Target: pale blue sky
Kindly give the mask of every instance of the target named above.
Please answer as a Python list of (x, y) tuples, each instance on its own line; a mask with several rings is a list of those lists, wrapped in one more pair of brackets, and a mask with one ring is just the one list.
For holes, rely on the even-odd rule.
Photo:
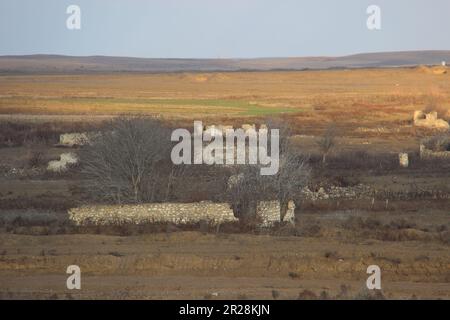
[[(0, 0), (0, 55), (21, 54), (33, 54), (98, 55), (171, 58), (237, 58), (260, 57), (316, 56), (332, 56), (366, 52), (415, 50), (450, 50), (450, 0), (238, 0), (18, 0)], [(382, 12), (382, 31), (369, 31), (366, 27), (366, 8), (372, 4), (380, 5)], [(80, 5), (82, 26), (81, 30), (73, 31), (66, 29), (66, 7), (71, 4)]]

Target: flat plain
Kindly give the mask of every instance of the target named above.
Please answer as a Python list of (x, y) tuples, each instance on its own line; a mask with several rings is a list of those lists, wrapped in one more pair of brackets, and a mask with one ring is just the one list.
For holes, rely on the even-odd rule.
[[(450, 197), (450, 173), (448, 163), (424, 163), (418, 159), (419, 141), (437, 133), (413, 127), (412, 118), (414, 110), (437, 110), (441, 118), (450, 119), (450, 73), (438, 74), (419, 68), (400, 68), (310, 71), (137, 73), (0, 75), (0, 123), (18, 131), (32, 129), (31, 139), (14, 144), (4, 129), (0, 151), (0, 213), (2, 220), (0, 239), (0, 292), (3, 298), (138, 298), (253, 299), (338, 298), (347, 299), (372, 297), (364, 290), (367, 265), (378, 264), (382, 268), (383, 294), (388, 298), (450, 298)], [(146, 233), (96, 230), (68, 232), (48, 224), (29, 225), (15, 216), (51, 217), (51, 221), (66, 221), (68, 208), (88, 202), (80, 187), (83, 179), (75, 173), (52, 175), (45, 173), (45, 162), (36, 168), (29, 165), (31, 154), (39, 150), (46, 161), (56, 158), (62, 150), (54, 146), (59, 133), (79, 131), (99, 125), (105, 120), (120, 115), (156, 115), (172, 126), (192, 128), (192, 120), (203, 120), (205, 124), (223, 124), (264, 123), (270, 119), (282, 119), (291, 125), (299, 150), (314, 157), (319, 155), (316, 140), (331, 123), (337, 128), (335, 163), (314, 168), (317, 187), (323, 182), (348, 186), (363, 184), (378, 190), (382, 196), (374, 200), (325, 200), (305, 203), (297, 232), (281, 227), (265, 235), (238, 231), (185, 230), (169, 229)], [(75, 292), (65, 289), (65, 268), (71, 264), (79, 264), (83, 271), (83, 290)], [(411, 156), (410, 168), (399, 168), (398, 152), (408, 152)], [(194, 198), (206, 200), (215, 189), (206, 184)], [(38, 144), (32, 137), (39, 136), (41, 126), (53, 133)], [(387, 201), (384, 195), (401, 194), (412, 198), (398, 198)], [(443, 197), (419, 196), (428, 192), (439, 192)]]

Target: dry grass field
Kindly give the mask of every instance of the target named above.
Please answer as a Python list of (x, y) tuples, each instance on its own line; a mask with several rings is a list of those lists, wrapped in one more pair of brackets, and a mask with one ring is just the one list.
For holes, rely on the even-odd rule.
[[(419, 140), (437, 133), (412, 126), (413, 110), (436, 110), (441, 118), (450, 119), (450, 73), (438, 74), (418, 68), (312, 71), (184, 73), (117, 73), (61, 75), (0, 75), (0, 298), (101, 298), (124, 299), (131, 298), (258, 299), (334, 298), (339, 299), (372, 298), (365, 290), (366, 266), (377, 263), (382, 269), (383, 297), (396, 299), (427, 298), (450, 299), (450, 166), (448, 161), (425, 162), (418, 159)], [(205, 124), (223, 124), (264, 123), (269, 118), (279, 118), (291, 124), (298, 148), (315, 159), (320, 156), (316, 140), (331, 123), (337, 130), (336, 145), (327, 166), (314, 161), (312, 185), (318, 188), (323, 185), (336, 184), (343, 186), (363, 184), (378, 190), (379, 198), (342, 201), (334, 199), (303, 203), (300, 222), (296, 229), (282, 226), (268, 232), (250, 232), (232, 228), (221, 231), (196, 227), (189, 231), (172, 226), (142, 231), (123, 229), (78, 229), (67, 226), (67, 209), (91, 201), (81, 187), (83, 179), (76, 170), (60, 174), (46, 173), (46, 163), (65, 151), (55, 147), (60, 133), (93, 130), (106, 119), (123, 114), (159, 115), (172, 126), (192, 127), (192, 120), (203, 120)], [(77, 263), (83, 271), (82, 290), (76, 292), (65, 290), (65, 267)], [(214, 198), (218, 182), (211, 178), (188, 196), (194, 201)], [(410, 152), (410, 168), (398, 167), (398, 152)], [(201, 180), (195, 176), (185, 183)]]
[(426, 108), (429, 104), (439, 106), (443, 117), (450, 117), (444, 112), (450, 110), (450, 74), (435, 74), (424, 71), (420, 68), (396, 68), (392, 69), (373, 69), (277, 72), (180, 73), (156, 74), (121, 73), (117, 74), (53, 75), (0, 75), (0, 113), (4, 120), (15, 114), (25, 119), (54, 119), (54, 115), (63, 116), (59, 119), (84, 119), (103, 119), (108, 116), (122, 114), (147, 114), (160, 115), (171, 120), (185, 120), (184, 124), (191, 126), (191, 120), (203, 119), (210, 123), (236, 123), (262, 121), (267, 117), (284, 116), (288, 122), (292, 122), (297, 133), (318, 135), (331, 122), (340, 128), (340, 134), (350, 137), (380, 136), (385, 139), (401, 139), (415, 134), (409, 128), (414, 110)]
[(222, 73), (118, 74), (52, 75), (4, 75), (0, 77), (0, 113), (5, 114), (68, 114), (79, 115), (131, 113), (161, 114), (171, 117), (183, 117), (194, 118), (207, 115), (223, 117), (254, 116), (283, 113), (294, 113), (298, 120), (310, 117), (320, 120), (336, 121), (348, 118), (353, 121), (376, 122), (402, 120), (409, 119), (409, 112), (418, 106), (426, 104), (431, 95), (446, 107), (450, 107), (448, 99), (450, 92), (449, 83), (450, 73), (439, 75), (425, 72), (419, 68), (397, 69), (366, 69), (348, 70), (273, 72), (234, 72)]

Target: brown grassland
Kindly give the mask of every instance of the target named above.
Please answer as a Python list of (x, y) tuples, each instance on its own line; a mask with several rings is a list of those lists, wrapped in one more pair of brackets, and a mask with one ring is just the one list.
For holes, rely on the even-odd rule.
[[(436, 110), (441, 118), (450, 120), (450, 73), (436, 74), (425, 72), (420, 68), (273, 72), (174, 73), (160, 74), (126, 73), (59, 75), (0, 75), (0, 298), (158, 298), (231, 299), (362, 298), (450, 298), (450, 165), (448, 161), (424, 162), (418, 158), (419, 140), (436, 133), (412, 126), (413, 110)], [(313, 158), (319, 153), (315, 140), (331, 123), (337, 127), (337, 141), (328, 166), (314, 166), (313, 182), (317, 188), (325, 183), (346, 185), (365, 184), (379, 191), (380, 197), (373, 200), (326, 200), (303, 203), (300, 224), (295, 228), (283, 225), (263, 233), (226, 227), (222, 230), (198, 226), (183, 229), (175, 226), (153, 226), (148, 229), (106, 228), (77, 228), (67, 225), (66, 209), (89, 201), (81, 189), (82, 178), (75, 171), (57, 175), (44, 172), (46, 163), (60, 154), (62, 150), (54, 146), (60, 133), (95, 129), (103, 120), (122, 114), (159, 115), (171, 125), (192, 128), (192, 120), (203, 120), (205, 124), (223, 124), (264, 123), (267, 118), (281, 118), (292, 126), (298, 148)], [(382, 294), (376, 295), (365, 290), (366, 269), (369, 264), (379, 264), (382, 270)], [(65, 267), (76, 263), (82, 268), (82, 291), (65, 290)], [(191, 200), (206, 200), (215, 193), (214, 179), (210, 179), (191, 196)], [(398, 167), (398, 152), (410, 152), (410, 168)], [(41, 222), (30, 223), (20, 218), (9, 218), (33, 215)], [(407, 198), (392, 196), (408, 194)]]

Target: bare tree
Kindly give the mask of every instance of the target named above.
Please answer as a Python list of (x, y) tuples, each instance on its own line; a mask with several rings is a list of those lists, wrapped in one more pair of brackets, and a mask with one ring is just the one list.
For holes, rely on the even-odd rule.
[(425, 98), (425, 106), (423, 111), (426, 113), (437, 112), (438, 117), (439, 119), (443, 119), (449, 121), (450, 119), (450, 107), (441, 101), (439, 101), (443, 99), (440, 99), (438, 95), (434, 94), (430, 95)]
[(290, 150), (286, 150), (280, 157), (280, 164), (278, 173), (273, 176), (268, 176), (270, 187), (273, 191), (277, 200), (279, 201), (280, 209), (280, 221), (283, 221), (288, 209), (289, 201), (293, 200), (297, 200), (301, 198), (302, 191), (307, 185), (309, 181), (311, 169), (307, 162), (307, 159), (301, 153)]
[(302, 191), (309, 181), (311, 169), (307, 161), (307, 157), (304, 156), (300, 149), (294, 146), (291, 139), (291, 130), (289, 126), (286, 122), (276, 121), (272, 120), (269, 125), (269, 128), (279, 130), (280, 140), (280, 152), (279, 169), (276, 175), (271, 176), (267, 176), (265, 184), (266, 194), (273, 194), (275, 198), (279, 201), (280, 209), (280, 221), (283, 221), (288, 209), (289, 201), (293, 200), (297, 200), (301, 198)]
[(427, 148), (432, 150), (435, 151), (450, 151), (450, 134), (444, 133), (445, 134), (440, 134), (433, 136), (427, 138), (422, 140), (422, 144), (423, 142)]
[(172, 196), (173, 187), (176, 181), (186, 175), (186, 165), (183, 164), (177, 165), (172, 164), (170, 167), (169, 173), (167, 177), (166, 190), (164, 197), (165, 201), (169, 200)]
[[(273, 119), (267, 119), (266, 122), (267, 129), (270, 131), (272, 129), (277, 129), (279, 132), (279, 150), (280, 154), (283, 154), (288, 151), (289, 148), (291, 148), (291, 144), (290, 139), (292, 135), (292, 131), (291, 128), (287, 122), (279, 119), (275, 119), (271, 118)], [(269, 145), (269, 149), (270, 151), (270, 147)]]
[(254, 221), (256, 217), (258, 204), (261, 199), (263, 186), (262, 183), (262, 178), (260, 174), (260, 167), (255, 165), (239, 165), (234, 167), (234, 174), (228, 179), (227, 192), (227, 201), (229, 202), (235, 216), (243, 222), (249, 222)]
[(307, 185), (310, 175), (310, 168), (306, 159), (301, 152), (293, 147), (290, 138), (290, 130), (285, 122), (270, 120), (267, 126), (269, 130), (274, 129), (279, 129), (280, 146), (279, 169), (276, 175), (260, 176), (260, 166), (241, 165), (234, 168), (235, 170), (234, 174), (228, 181), (227, 196), (236, 217), (245, 221), (256, 217), (258, 204), (261, 201), (275, 199), (280, 203), (280, 220), (283, 221), (288, 209), (289, 201), (300, 199), (303, 188)]
[(153, 200), (155, 196), (155, 191), (163, 174), (160, 168), (170, 161), (170, 130), (162, 125), (158, 119), (138, 117), (126, 118), (122, 117), (111, 121), (108, 130), (96, 136), (86, 148), (82, 149), (81, 156), (82, 171), (89, 179), (88, 187), (96, 194), (104, 198), (112, 199), (118, 202), (129, 201), (139, 202), (145, 200)]
[(327, 157), (330, 152), (335, 145), (335, 143), (336, 129), (334, 125), (329, 125), (331, 126), (328, 126), (324, 133), (322, 137), (321, 137), (317, 140), (317, 144), (319, 147), (322, 153), (322, 163), (326, 164)]

